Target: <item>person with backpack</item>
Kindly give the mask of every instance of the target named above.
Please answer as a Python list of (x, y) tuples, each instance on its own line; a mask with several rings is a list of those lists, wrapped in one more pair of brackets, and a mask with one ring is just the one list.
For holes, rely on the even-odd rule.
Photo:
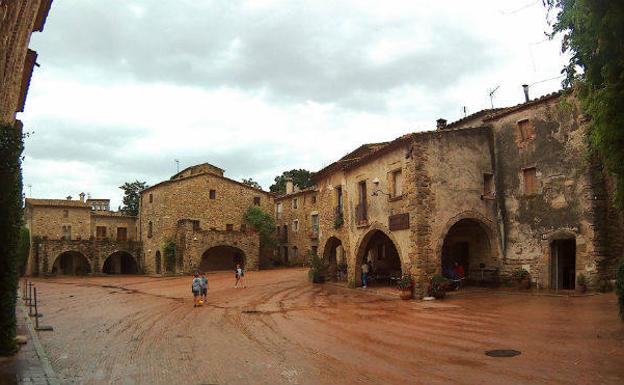
[(208, 280), (207, 279), (205, 272), (202, 272), (201, 277), (201, 297), (203, 298), (203, 302), (205, 303), (207, 299)]
[(195, 272), (194, 277), (192, 281), (192, 291), (194, 298), (194, 307), (196, 307), (200, 305), (201, 288), (202, 282), (200, 277), (199, 279), (199, 275), (198, 272)]

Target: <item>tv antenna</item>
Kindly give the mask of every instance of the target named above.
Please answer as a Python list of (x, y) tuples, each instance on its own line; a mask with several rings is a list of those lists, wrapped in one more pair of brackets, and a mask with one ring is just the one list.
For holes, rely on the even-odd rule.
[(180, 162), (179, 159), (174, 159), (174, 161), (176, 164), (177, 173), (179, 173), (180, 169), (179, 164), (180, 166)]
[(489, 92), (489, 95), (491, 103), (491, 109), (494, 109), (493, 102), (494, 93), (499, 89), (500, 85), (497, 86)]

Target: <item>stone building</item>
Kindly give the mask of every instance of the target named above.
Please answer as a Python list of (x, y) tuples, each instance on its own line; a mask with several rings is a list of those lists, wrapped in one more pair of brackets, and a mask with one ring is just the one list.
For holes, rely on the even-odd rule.
[(317, 197), (317, 190), (313, 188), (299, 190), (292, 180), (286, 179), (286, 193), (275, 197), (275, 216), (277, 245), (276, 254), (278, 262), (285, 265), (302, 265), (306, 263), (310, 253), (316, 254), (318, 249), (319, 219)]
[[(161, 182), (142, 191), (139, 220), (139, 232), (145, 254), (145, 272), (159, 274), (165, 271), (188, 272), (198, 269), (203, 271), (232, 269), (235, 262), (241, 263), (248, 269), (258, 269), (260, 261), (260, 242), (259, 235), (247, 227), (243, 218), (246, 211), (250, 206), (258, 206), (267, 213), (272, 213), (274, 209), (272, 196), (266, 192), (225, 177), (222, 169), (207, 163), (186, 168), (168, 180)], [(175, 256), (171, 255), (168, 262), (165, 247), (168, 243), (176, 245)]]
[(80, 200), (66, 199), (26, 199), (24, 217), (26, 226), (30, 232), (30, 254), (26, 271), (31, 275), (64, 274), (137, 273), (142, 271), (142, 263), (140, 243), (137, 238), (137, 221), (136, 217), (110, 211), (108, 206), (93, 203), (107, 200), (84, 200), (84, 194), (80, 194)]

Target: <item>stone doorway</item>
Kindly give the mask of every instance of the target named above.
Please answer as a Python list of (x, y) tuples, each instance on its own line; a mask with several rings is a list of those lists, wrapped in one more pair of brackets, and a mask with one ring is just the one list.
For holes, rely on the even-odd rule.
[(451, 226), (444, 239), (441, 256), (441, 269), (442, 275), (448, 278), (456, 278), (458, 271), (464, 270), (464, 276), (466, 279), (466, 283), (477, 283), (492, 282), (498, 280), (498, 269), (492, 252), (490, 238), (484, 227), (479, 221), (472, 219), (462, 219)]
[(361, 275), (363, 263), (368, 262), (369, 268), (369, 279), (368, 286), (392, 286), (396, 285), (396, 281), (401, 278), (402, 272), (402, 268), (401, 261), (397, 247), (387, 234), (380, 230), (371, 230), (364, 238), (360, 246), (357, 258), (357, 263), (356, 270), (358, 274), (357, 281), (361, 286)]
[(73, 251), (67, 251), (58, 255), (52, 266), (51, 273), (57, 275), (85, 275), (91, 273), (91, 267), (87, 258), (79, 252)]
[(130, 253), (123, 251), (118, 251), (113, 253), (107, 258), (102, 266), (102, 272), (106, 274), (138, 274), (138, 268), (137, 263), (135, 259)]
[(238, 248), (230, 246), (218, 246), (207, 249), (202, 255), (202, 258), (199, 266), (199, 270), (204, 272), (209, 271), (219, 271), (234, 270), (237, 263), (240, 264), (244, 269), (246, 260), (244, 252)]
[(575, 238), (570, 239), (562, 239), (552, 241), (551, 246), (550, 271), (550, 288), (556, 290), (575, 290), (576, 270), (576, 245)]

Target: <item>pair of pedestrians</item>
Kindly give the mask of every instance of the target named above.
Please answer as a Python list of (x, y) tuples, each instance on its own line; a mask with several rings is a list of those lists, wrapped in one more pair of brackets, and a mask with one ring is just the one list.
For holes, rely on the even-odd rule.
[(195, 272), (194, 277), (192, 283), (192, 290), (194, 298), (194, 307), (200, 306), (207, 301), (207, 297), (208, 281), (205, 273), (201, 272), (201, 277), (199, 272)]

